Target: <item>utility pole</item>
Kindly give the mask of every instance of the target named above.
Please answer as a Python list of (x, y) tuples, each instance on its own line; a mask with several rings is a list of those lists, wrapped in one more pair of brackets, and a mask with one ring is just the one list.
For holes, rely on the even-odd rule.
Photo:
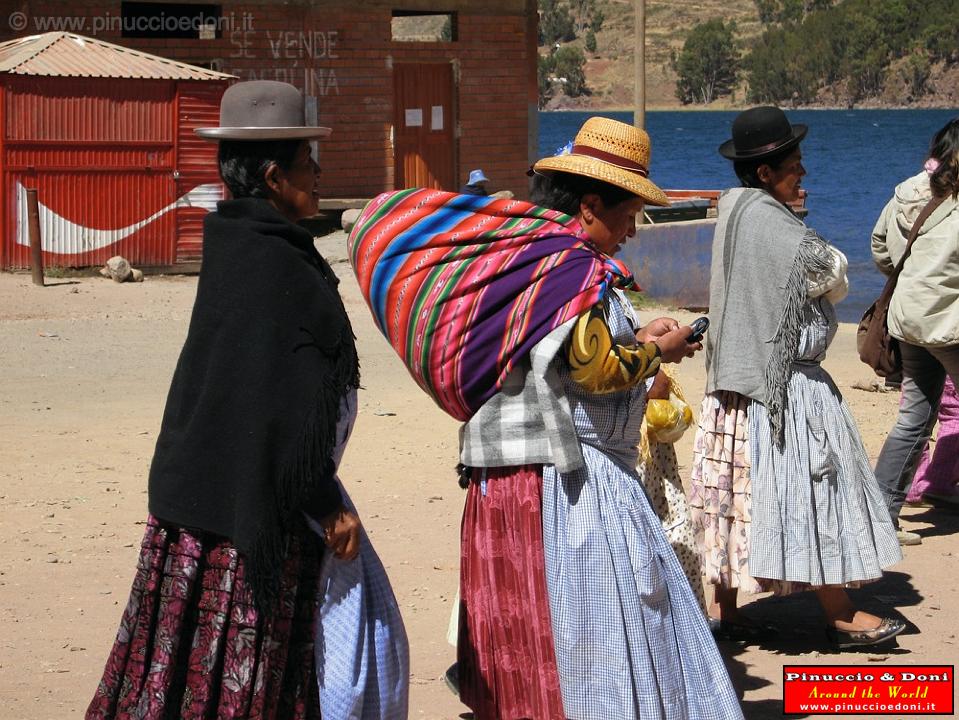
[(634, 50), (635, 54), (634, 65), (634, 126), (645, 130), (645, 92), (646, 88), (645, 65), (645, 0), (635, 0), (635, 31)]

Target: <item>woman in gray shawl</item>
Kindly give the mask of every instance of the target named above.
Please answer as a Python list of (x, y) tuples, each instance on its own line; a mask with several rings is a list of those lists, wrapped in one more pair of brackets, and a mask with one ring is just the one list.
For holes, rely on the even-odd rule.
[(827, 635), (840, 648), (875, 644), (892, 638), (905, 628), (903, 621), (876, 616), (854, 607), (845, 589), (881, 577), (882, 570), (901, 559), (899, 545), (854, 421), (831, 377), (820, 365), (837, 328), (833, 304), (846, 296), (846, 258), (809, 228), (788, 208), (799, 197), (803, 168), (799, 146), (808, 128), (791, 124), (777, 107), (757, 107), (739, 114), (732, 126), (733, 138), (722, 145), (719, 153), (731, 160), (743, 186), (722, 195), (712, 251), (710, 299), (711, 328), (707, 338), (707, 385), (695, 444), (690, 506), (708, 583), (716, 589), (710, 610), (717, 639), (757, 640), (770, 631), (738, 612), (737, 591), (786, 593), (814, 588), (827, 618)]

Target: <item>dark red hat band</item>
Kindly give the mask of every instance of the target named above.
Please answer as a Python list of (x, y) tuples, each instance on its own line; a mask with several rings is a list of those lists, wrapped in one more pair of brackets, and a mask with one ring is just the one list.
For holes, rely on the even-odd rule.
[(644, 178), (648, 177), (648, 170), (640, 164), (618, 155), (600, 150), (589, 146), (574, 144), (570, 154), (591, 157), (600, 160), (624, 170), (638, 174)]

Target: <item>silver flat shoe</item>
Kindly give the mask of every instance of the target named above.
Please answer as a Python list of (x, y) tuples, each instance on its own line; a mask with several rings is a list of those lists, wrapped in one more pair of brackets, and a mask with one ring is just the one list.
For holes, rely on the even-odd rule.
[(827, 635), (832, 643), (840, 650), (875, 645), (890, 640), (902, 632), (906, 627), (905, 621), (888, 617), (883, 618), (879, 626), (871, 630), (851, 631), (839, 630), (833, 626), (827, 627)]

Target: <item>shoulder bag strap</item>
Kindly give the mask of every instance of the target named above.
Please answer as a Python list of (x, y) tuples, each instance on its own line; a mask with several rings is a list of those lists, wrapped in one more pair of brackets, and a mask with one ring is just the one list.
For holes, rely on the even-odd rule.
[(945, 199), (945, 196), (940, 197), (933, 197), (926, 205), (920, 213), (911, 229), (906, 247), (892, 274), (888, 278), (879, 299), (890, 299), (896, 287), (899, 276), (907, 260), (910, 255), (913, 244), (917, 238), (922, 227), (931, 214), (937, 209)]

